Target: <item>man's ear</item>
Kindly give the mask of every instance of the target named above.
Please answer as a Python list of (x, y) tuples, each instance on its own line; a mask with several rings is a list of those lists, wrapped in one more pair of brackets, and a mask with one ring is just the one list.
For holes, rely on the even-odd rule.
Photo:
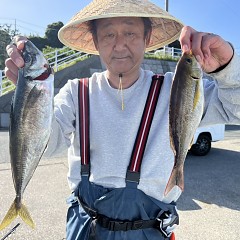
[(94, 36), (93, 34), (93, 39), (94, 45), (97, 51), (98, 51), (98, 43), (97, 36)]
[(150, 45), (151, 34), (152, 36), (152, 31), (153, 30), (149, 31), (145, 39), (146, 48), (147, 46), (148, 48), (149, 43)]

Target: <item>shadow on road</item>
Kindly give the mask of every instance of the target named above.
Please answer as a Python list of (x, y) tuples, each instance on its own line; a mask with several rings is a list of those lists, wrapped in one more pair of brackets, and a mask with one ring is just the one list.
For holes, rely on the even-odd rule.
[(231, 209), (240, 211), (240, 152), (226, 150), (224, 149), (212, 148), (211, 152), (206, 157), (199, 157), (188, 154), (185, 164), (185, 189), (182, 195), (178, 201), (178, 210), (198, 210), (202, 208), (197, 204), (195, 200), (203, 202), (205, 204), (213, 204)]

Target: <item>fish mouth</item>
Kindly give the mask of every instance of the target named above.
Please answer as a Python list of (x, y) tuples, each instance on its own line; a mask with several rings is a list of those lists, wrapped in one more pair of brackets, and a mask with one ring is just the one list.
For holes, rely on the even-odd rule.
[(191, 73), (190, 76), (193, 80), (197, 80), (201, 79), (202, 75), (202, 70), (199, 68), (193, 68)]
[(192, 76), (191, 74), (191, 78), (195, 80), (199, 80), (201, 78), (193, 75)]

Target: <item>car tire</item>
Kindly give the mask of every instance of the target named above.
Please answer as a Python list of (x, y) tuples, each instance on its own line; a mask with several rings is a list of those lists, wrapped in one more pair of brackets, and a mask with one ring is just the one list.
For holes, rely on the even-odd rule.
[(210, 151), (211, 147), (211, 141), (210, 137), (204, 134), (200, 134), (198, 138), (196, 143), (192, 145), (191, 149), (190, 150), (194, 155), (201, 156), (205, 156)]

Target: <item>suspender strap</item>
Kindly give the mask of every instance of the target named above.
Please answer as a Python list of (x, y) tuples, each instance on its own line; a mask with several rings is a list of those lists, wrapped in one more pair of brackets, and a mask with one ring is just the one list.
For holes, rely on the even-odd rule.
[(154, 114), (158, 100), (159, 95), (164, 77), (165, 76), (159, 75), (154, 75), (152, 78), (152, 82), (150, 88), (145, 106), (140, 125), (137, 136), (135, 142), (131, 158), (126, 177), (126, 181), (135, 182), (139, 183), (140, 177), (140, 170), (143, 157), (151, 125)]
[(79, 100), (79, 119), (80, 127), (79, 125), (80, 133), (80, 146), (81, 166), (81, 175), (89, 175), (90, 171), (90, 159), (89, 152), (90, 154), (89, 125), (89, 99), (88, 82), (88, 78), (84, 78), (79, 80), (78, 98)]
[[(140, 125), (132, 153), (131, 159), (126, 176), (127, 181), (135, 182), (139, 183), (140, 175), (140, 170), (143, 157), (152, 121), (158, 100), (164, 76), (160, 75), (154, 75), (152, 78), (152, 82), (150, 88), (145, 106)], [(79, 104), (80, 142), (81, 169), (81, 175), (89, 175), (90, 171), (90, 155), (89, 122), (89, 99), (88, 82), (88, 78), (84, 78), (79, 80)]]

